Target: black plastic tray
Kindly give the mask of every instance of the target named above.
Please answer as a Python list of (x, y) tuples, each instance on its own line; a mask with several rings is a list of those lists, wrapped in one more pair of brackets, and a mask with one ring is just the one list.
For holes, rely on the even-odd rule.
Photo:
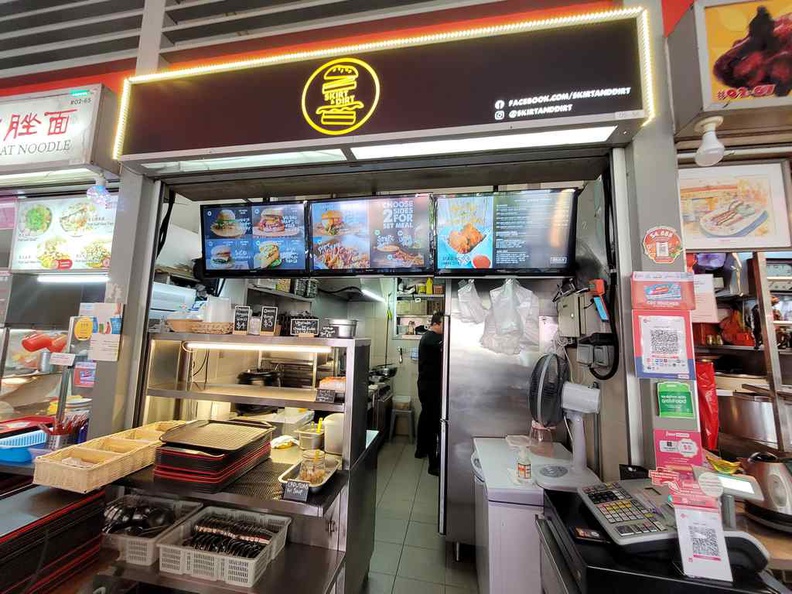
[(234, 452), (244, 448), (253, 442), (265, 438), (272, 433), (272, 429), (255, 427), (236, 423), (229, 423), (214, 421), (195, 421), (169, 430), (160, 437), (160, 441), (168, 445), (211, 450), (222, 452)]

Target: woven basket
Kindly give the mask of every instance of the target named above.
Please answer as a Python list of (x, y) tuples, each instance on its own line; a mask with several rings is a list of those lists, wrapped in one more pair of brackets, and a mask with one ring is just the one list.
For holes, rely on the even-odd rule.
[(205, 322), (194, 322), (192, 325), (191, 332), (199, 334), (231, 334), (233, 327), (233, 322), (217, 322), (213, 323)]
[[(102, 487), (154, 463), (160, 436), (169, 429), (184, 423), (184, 421), (168, 421), (154, 423), (108, 436), (94, 439), (78, 445), (68, 447), (36, 458), (33, 483), (49, 486), (79, 493), (86, 493)], [(93, 463), (92, 467), (82, 468), (63, 463), (64, 459), (72, 457)]]
[(167, 319), (166, 323), (171, 330), (177, 333), (190, 333), (194, 324), (197, 322), (192, 319)]

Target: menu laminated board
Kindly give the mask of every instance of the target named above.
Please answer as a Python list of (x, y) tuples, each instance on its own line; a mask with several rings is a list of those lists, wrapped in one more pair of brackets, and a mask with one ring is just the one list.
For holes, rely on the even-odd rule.
[(432, 270), (433, 266), (431, 197), (427, 194), (348, 200), (315, 202), (311, 204), (312, 266), (313, 271), (364, 271), (375, 272), (402, 271), (419, 272)]
[(439, 196), (437, 200), (437, 267), (439, 271), (480, 270), (485, 272), (495, 270), (512, 271), (563, 272), (571, 267), (574, 241), (575, 207), (576, 191), (572, 189), (505, 192), (473, 195)]
[(281, 271), (306, 272), (305, 203), (268, 203), (260, 205), (237, 204), (202, 206), (201, 210), (204, 259), (206, 271), (211, 276), (248, 276), (253, 272), (277, 273)]
[(45, 199), (26, 199), (19, 204), (14, 235), (10, 269), (14, 271), (92, 271), (108, 270), (110, 263), (112, 242), (118, 199), (117, 195), (96, 192), (91, 196)]

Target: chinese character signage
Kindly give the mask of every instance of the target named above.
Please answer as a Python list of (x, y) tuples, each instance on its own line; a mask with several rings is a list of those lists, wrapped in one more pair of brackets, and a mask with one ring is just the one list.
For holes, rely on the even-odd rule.
[(17, 210), (17, 222), (15, 227), (11, 261), (11, 270), (16, 271), (99, 271), (108, 269), (117, 207), (117, 195), (103, 194), (95, 199), (84, 197), (47, 199), (43, 200), (29, 199), (20, 201)]
[(21, 170), (54, 166), (82, 165), (90, 162), (90, 154), (94, 133), (95, 116), (100, 98), (100, 87), (90, 87), (86, 89), (71, 91), (61, 91), (30, 97), (0, 100), (0, 172), (17, 172)]
[(707, 68), (711, 96), (704, 99), (716, 103), (748, 103), (757, 104), (757, 100), (787, 98), (792, 88), (792, 69), (789, 56), (792, 51), (792, 37), (790, 33), (791, 5), (785, 0), (763, 0), (751, 2), (718, 3), (704, 8), (704, 23), (706, 34)]

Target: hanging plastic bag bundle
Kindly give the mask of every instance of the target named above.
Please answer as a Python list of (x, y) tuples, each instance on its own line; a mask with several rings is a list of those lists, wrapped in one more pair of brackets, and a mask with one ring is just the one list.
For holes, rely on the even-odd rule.
[(513, 279), (508, 279), (502, 286), (490, 291), (491, 307), (486, 316), (484, 333), (481, 340), (482, 346), (494, 352), (505, 354), (518, 354), (525, 347), (539, 344), (539, 300), (530, 290), (526, 289)]
[(458, 293), (458, 299), (460, 311), (460, 320), (463, 322), (474, 323), (478, 324), (484, 321), (487, 312), (482, 303), (475, 286), (474, 281), (471, 280), (466, 282), (462, 280)]

